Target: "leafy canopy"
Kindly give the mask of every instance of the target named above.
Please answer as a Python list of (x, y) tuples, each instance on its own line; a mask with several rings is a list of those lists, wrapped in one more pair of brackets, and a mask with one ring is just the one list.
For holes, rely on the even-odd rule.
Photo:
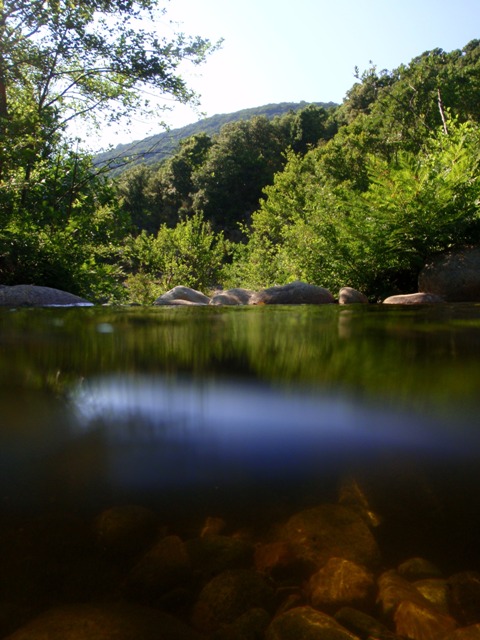
[(156, 0), (85, 0), (78, 2), (71, 0), (4, 0), (0, 6), (0, 36), (1, 44), (0, 71), (1, 92), (0, 115), (4, 118), (19, 99), (33, 101), (39, 114), (50, 112), (60, 117), (56, 126), (63, 126), (68, 119), (87, 114), (95, 118), (101, 115), (111, 122), (149, 105), (148, 92), (158, 92), (182, 102), (188, 102), (196, 98), (178, 72), (180, 64), (186, 59), (198, 65), (213, 46), (208, 40), (176, 34), (170, 39), (158, 35), (157, 29), (164, 11), (158, 8)]
[(200, 64), (216, 46), (204, 39), (174, 32), (164, 18), (164, 11), (155, 0), (0, 0), (0, 281), (6, 283), (31, 282), (64, 288), (83, 295), (110, 296), (111, 291), (101, 291), (100, 280), (118, 272), (113, 262), (126, 228), (125, 220), (115, 201), (115, 193), (93, 169), (89, 157), (75, 150), (68, 136), (68, 123), (80, 117), (95, 125), (116, 122), (135, 113), (154, 110), (159, 99), (194, 104), (197, 99), (182, 77), (183, 63)]

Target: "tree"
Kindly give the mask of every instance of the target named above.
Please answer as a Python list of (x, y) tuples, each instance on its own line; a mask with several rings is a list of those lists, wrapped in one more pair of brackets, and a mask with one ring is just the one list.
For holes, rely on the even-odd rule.
[(186, 60), (199, 64), (213, 47), (209, 41), (177, 34), (172, 40), (158, 37), (155, 29), (147, 30), (144, 25), (149, 24), (160, 15), (156, 0), (89, 0), (85, 2), (70, 0), (3, 0), (0, 4), (0, 179), (7, 188), (14, 181), (23, 206), (35, 165), (55, 155), (69, 123), (76, 118), (89, 118), (93, 124), (116, 122), (135, 111), (150, 109), (149, 96), (152, 92), (185, 103), (196, 99), (178, 72), (179, 65)]
[(144, 26), (156, 23), (163, 12), (157, 6), (157, 0), (89, 0), (85, 2), (70, 0), (2, 0), (0, 11), (0, 167), (2, 174), (9, 157), (4, 149), (6, 136), (19, 142), (32, 159), (45, 154), (70, 120), (79, 117), (88, 117), (97, 122), (115, 122), (137, 110), (150, 109), (147, 91), (185, 103), (195, 101), (195, 96), (178, 73), (179, 65), (186, 60), (199, 64), (213, 47), (209, 41), (199, 38), (188, 38), (179, 33), (170, 40), (157, 36), (158, 27), (148, 30)]
[(145, 164), (135, 165), (127, 170), (117, 179), (116, 184), (124, 211), (129, 215), (131, 223), (134, 228), (147, 230), (148, 232), (152, 232), (156, 230), (152, 224), (152, 204), (149, 195), (149, 188), (154, 172), (153, 168)]
[(196, 96), (187, 86), (179, 72), (182, 62), (201, 63), (215, 47), (208, 40), (176, 34), (168, 40), (157, 33), (162, 11), (153, 0), (0, 0), (0, 278), (12, 284), (20, 281), (57, 286), (59, 281), (84, 294), (91, 290), (88, 279), (109, 266), (111, 238), (96, 232), (96, 227), (116, 222), (119, 229), (126, 228), (114, 202), (115, 194), (95, 172), (88, 157), (74, 148), (68, 137), (68, 124), (77, 118), (86, 118), (93, 124), (117, 122), (134, 112), (151, 110), (150, 94), (184, 103), (196, 101)]
[(407, 64), (403, 64), (391, 72), (383, 71), (378, 74), (374, 66), (361, 75), (357, 74), (359, 80), (347, 94), (347, 98), (337, 112), (338, 124), (352, 124), (362, 118), (364, 123), (368, 123), (370, 130), (375, 130), (378, 145), (375, 151), (380, 151), (386, 156), (392, 156), (399, 150), (419, 151), (428, 135), (435, 131), (439, 125), (443, 125), (448, 113), (462, 121), (480, 121), (478, 94), (480, 87), (480, 40), (473, 40), (461, 50), (457, 50), (447, 53), (440, 49), (425, 52)]
[(238, 285), (237, 279), (246, 286), (257, 287), (301, 279), (335, 290), (347, 284), (363, 290), (373, 298), (381, 298), (393, 292), (415, 290), (419, 269), (436, 253), (457, 246), (478, 242), (480, 234), (480, 214), (478, 205), (480, 196), (480, 126), (473, 123), (460, 123), (451, 119), (446, 122), (449, 132), (446, 136), (442, 126), (426, 139), (420, 154), (403, 151), (390, 161), (379, 155), (367, 154), (365, 160), (368, 177), (368, 186), (362, 190), (351, 180), (340, 181), (323, 167), (324, 156), (313, 149), (303, 159), (292, 154), (283, 172), (276, 175), (274, 184), (266, 189), (267, 198), (254, 215), (249, 241), (236, 263), (229, 270), (230, 284)]
[(240, 121), (224, 125), (210, 148), (205, 161), (192, 176), (194, 194), (192, 206), (194, 212), (203, 214), (206, 220), (210, 220), (215, 230), (225, 230), (227, 237), (239, 239), (239, 226), (250, 222), (251, 213), (256, 209), (264, 187), (272, 182), (274, 174), (283, 167), (285, 146), (284, 140), (278, 128), (265, 117), (261, 116), (247, 121)]
[(181, 220), (192, 215), (192, 201), (195, 189), (193, 182), (194, 172), (200, 169), (207, 157), (212, 144), (212, 139), (206, 133), (199, 133), (182, 140), (174, 156), (163, 163), (150, 181), (148, 194), (151, 202), (151, 213), (150, 226), (145, 228), (152, 228), (156, 232), (163, 223), (173, 227)]

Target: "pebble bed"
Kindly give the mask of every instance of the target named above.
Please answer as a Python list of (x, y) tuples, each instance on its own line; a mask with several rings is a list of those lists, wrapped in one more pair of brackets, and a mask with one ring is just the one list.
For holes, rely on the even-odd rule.
[(406, 557), (389, 567), (381, 546), (382, 518), (370, 509), (365, 495), (356, 483), (349, 482), (336, 503), (314, 505), (288, 513), (278, 513), (278, 519), (261, 528), (233, 526), (220, 516), (210, 515), (186, 528), (168, 526), (153, 509), (137, 505), (112, 506), (88, 521), (73, 515), (45, 515), (1, 527), (0, 637), (10, 640), (92, 640), (112, 638), (119, 640), (311, 640), (355, 640), (407, 638), (414, 640), (480, 640), (480, 574), (474, 567), (446, 575), (443, 566), (424, 555)]

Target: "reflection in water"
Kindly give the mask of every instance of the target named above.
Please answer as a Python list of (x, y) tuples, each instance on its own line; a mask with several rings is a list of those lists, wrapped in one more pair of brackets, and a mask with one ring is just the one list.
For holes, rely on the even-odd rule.
[(185, 378), (122, 376), (118, 375), (95, 379), (80, 385), (72, 395), (77, 417), (77, 434), (100, 429), (104, 436), (109, 459), (108, 474), (110, 482), (117, 486), (163, 490), (167, 487), (194, 486), (215, 482), (230, 484), (236, 480), (286, 478), (320, 469), (327, 475), (353, 459), (358, 466), (362, 457), (370, 464), (371, 458), (392, 450), (402, 455), (463, 456), (469, 451), (473, 443), (454, 438), (450, 431), (420, 416), (391, 411), (349, 398), (345, 394), (329, 395), (270, 386), (209, 380), (201, 382)]
[(251, 511), (288, 499), (297, 506), (337, 499), (338, 484), (349, 474), (373, 480), (382, 514), (395, 505), (409, 505), (408, 519), (424, 518), (428, 504), (448, 504), (458, 521), (477, 522), (471, 487), (478, 484), (479, 433), (478, 422), (480, 371), (480, 313), (475, 305), (440, 306), (411, 309), (327, 305), (323, 307), (135, 309), (53, 309), (0, 311), (0, 473), (3, 514), (17, 510), (68, 509), (95, 511), (108, 505), (135, 502), (186, 511), (195, 507), (205, 515), (238, 509), (241, 502)]

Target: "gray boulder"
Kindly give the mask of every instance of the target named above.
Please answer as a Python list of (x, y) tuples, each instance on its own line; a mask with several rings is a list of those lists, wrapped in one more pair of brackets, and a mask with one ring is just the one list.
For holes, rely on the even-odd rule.
[(445, 301), (442, 297), (433, 293), (417, 292), (418, 293), (407, 294), (403, 294), (391, 296), (383, 300), (383, 304), (396, 304), (407, 305), (430, 304), (444, 303)]
[(210, 305), (240, 305), (249, 304), (250, 299), (254, 293), (254, 291), (242, 288), (235, 288), (215, 293), (210, 301)]
[(480, 301), (480, 247), (472, 247), (456, 252), (450, 252), (442, 254), (426, 265), (419, 274), (418, 283), (419, 291), (434, 293), (443, 297), (449, 302)]
[(338, 300), (339, 304), (368, 303), (368, 299), (364, 294), (357, 290), (351, 287), (342, 287), (339, 292), (339, 298)]
[(185, 306), (208, 305), (210, 301), (210, 298), (201, 292), (185, 286), (176, 286), (155, 300), (154, 305), (164, 305)]
[(253, 294), (249, 300), (249, 304), (254, 305), (277, 304), (322, 304), (335, 303), (335, 299), (327, 289), (299, 281), (295, 281), (286, 285), (282, 285), (270, 287)]
[(15, 307), (23, 306), (28, 307), (59, 306), (93, 306), (92, 303), (78, 296), (58, 289), (48, 287), (31, 285), (16, 285), (12, 286), (0, 286), (0, 306)]

